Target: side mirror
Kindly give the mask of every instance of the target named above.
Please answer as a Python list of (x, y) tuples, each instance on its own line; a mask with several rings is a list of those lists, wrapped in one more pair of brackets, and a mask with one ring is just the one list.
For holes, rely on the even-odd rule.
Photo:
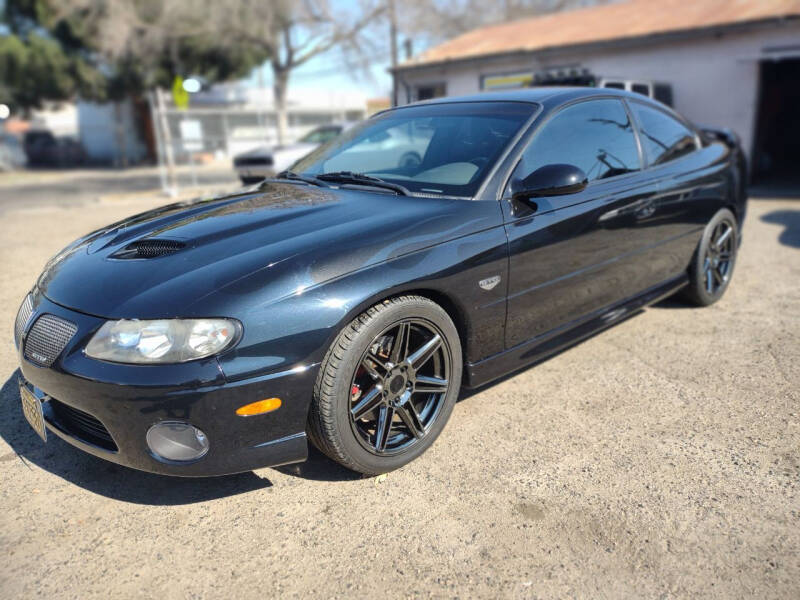
[(515, 181), (513, 185), (512, 200), (526, 201), (532, 198), (564, 195), (576, 193), (584, 189), (588, 183), (588, 179), (585, 173), (578, 167), (566, 164), (550, 164), (539, 168), (523, 179)]

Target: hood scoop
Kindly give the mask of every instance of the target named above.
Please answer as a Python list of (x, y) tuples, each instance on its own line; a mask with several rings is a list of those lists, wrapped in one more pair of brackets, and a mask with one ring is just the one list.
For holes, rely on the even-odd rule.
[(111, 255), (112, 258), (121, 259), (150, 259), (173, 254), (183, 249), (187, 246), (185, 242), (177, 240), (165, 239), (146, 239), (134, 241), (122, 248)]

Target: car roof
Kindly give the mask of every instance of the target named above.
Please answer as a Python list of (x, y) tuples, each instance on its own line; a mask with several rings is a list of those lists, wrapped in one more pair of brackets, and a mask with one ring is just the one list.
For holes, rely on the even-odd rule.
[(543, 86), (510, 90), (485, 92), (463, 96), (453, 97), (442, 97), (405, 106), (412, 106), (466, 102), (528, 102), (553, 106), (585, 97), (612, 97), (631, 98), (646, 102), (654, 102), (650, 98), (641, 94), (611, 88)]

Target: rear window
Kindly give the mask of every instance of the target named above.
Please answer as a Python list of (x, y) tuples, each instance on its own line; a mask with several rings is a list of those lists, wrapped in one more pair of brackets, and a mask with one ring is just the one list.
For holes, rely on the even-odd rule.
[(644, 151), (650, 165), (662, 164), (677, 159), (694, 151), (697, 147), (696, 137), (693, 132), (680, 122), (659, 109), (643, 105), (637, 102), (632, 102), (631, 107), (639, 126), (640, 136)]

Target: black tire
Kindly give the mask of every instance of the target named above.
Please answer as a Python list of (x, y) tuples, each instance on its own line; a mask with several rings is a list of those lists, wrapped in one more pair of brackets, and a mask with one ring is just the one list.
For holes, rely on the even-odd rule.
[[(739, 233), (737, 221), (733, 213), (727, 209), (721, 209), (713, 217), (705, 229), (689, 268), (689, 284), (681, 293), (681, 297), (689, 303), (699, 306), (708, 306), (719, 300), (725, 292), (733, 274), (739, 243)], [(722, 236), (726, 236), (721, 244), (718, 243)]]
[[(458, 333), (448, 314), (431, 300), (418, 296), (399, 296), (374, 305), (349, 323), (334, 340), (323, 361), (316, 383), (308, 422), (309, 438), (320, 451), (349, 469), (369, 475), (384, 473), (401, 467), (418, 457), (435, 441), (448, 420), (459, 393), (462, 369), (462, 352)], [(372, 402), (375, 407), (358, 417)], [(405, 341), (397, 345), (398, 338)]]

